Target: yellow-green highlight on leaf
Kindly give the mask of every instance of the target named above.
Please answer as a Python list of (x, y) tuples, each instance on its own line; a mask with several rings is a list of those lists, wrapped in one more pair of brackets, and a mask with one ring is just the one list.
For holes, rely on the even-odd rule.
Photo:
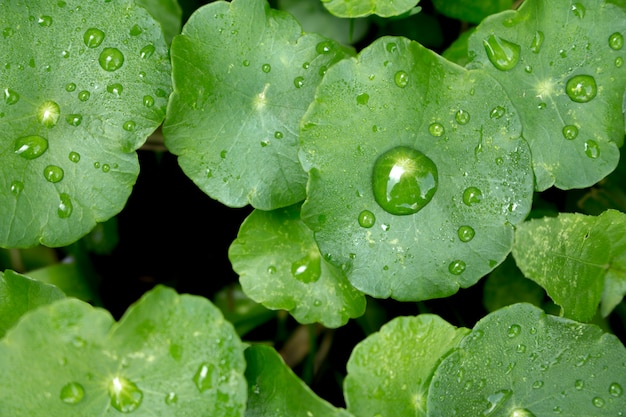
[(383, 17), (390, 17), (397, 16), (410, 11), (418, 4), (420, 0), (321, 0), (324, 6), (334, 15), (338, 17), (347, 18), (365, 17), (374, 14)]
[(608, 210), (598, 216), (564, 213), (555, 218), (534, 219), (519, 225), (515, 234), (515, 241), (512, 253), (518, 266), (527, 278), (531, 279), (543, 287), (555, 303), (562, 307), (562, 316), (581, 321), (590, 321), (596, 313), (600, 302), (602, 315), (607, 316), (626, 294), (626, 214), (613, 210)]

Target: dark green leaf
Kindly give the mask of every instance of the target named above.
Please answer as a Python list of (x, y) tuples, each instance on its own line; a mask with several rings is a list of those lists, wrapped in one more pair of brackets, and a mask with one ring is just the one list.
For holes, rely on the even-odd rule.
[(511, 8), (513, 0), (433, 0), (433, 4), (437, 11), (451, 18), (475, 24), (479, 23), (488, 16)]
[(325, 7), (335, 16), (347, 18), (362, 17), (374, 14), (384, 17), (396, 16), (408, 12), (418, 4), (420, 0), (321, 0)]

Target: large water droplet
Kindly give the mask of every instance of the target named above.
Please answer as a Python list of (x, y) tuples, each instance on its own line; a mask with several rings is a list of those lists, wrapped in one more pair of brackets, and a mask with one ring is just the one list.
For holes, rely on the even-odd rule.
[(460, 226), (457, 232), (459, 239), (463, 242), (467, 242), (471, 241), (474, 237), (475, 235), (475, 231), (472, 227), (468, 226)]
[(401, 71), (396, 72), (394, 77), (394, 81), (397, 86), (402, 88), (406, 87), (409, 81), (409, 77), (407, 73), (406, 72), (401, 70)]
[(470, 114), (466, 111), (461, 109), (456, 113), (455, 118), (456, 122), (461, 125), (463, 125), (467, 124), (470, 120)]
[(475, 187), (469, 187), (464, 191), (462, 199), (465, 205), (472, 206), (481, 202), (483, 196), (481, 190)]
[(600, 155), (600, 148), (598, 144), (598, 143), (593, 140), (587, 140), (584, 145), (584, 151), (587, 156), (588, 157), (592, 159), (597, 159)]
[(291, 273), (294, 278), (304, 283), (316, 282), (321, 277), (321, 261), (319, 251), (312, 251), (300, 259), (292, 263), (291, 268)]
[(55, 165), (49, 165), (45, 167), (43, 172), (44, 178), (48, 181), (52, 183), (56, 183), (61, 181), (62, 180), (64, 176), (64, 172), (62, 168)]
[(421, 152), (411, 148), (401, 146), (392, 149), (381, 155), (376, 161), (373, 169), (372, 180), (373, 193), (376, 201), (385, 211), (395, 215), (406, 215), (416, 213), (428, 204), (433, 197), (438, 187), (438, 170), (433, 161)]
[(145, 46), (140, 50), (140, 56), (142, 59), (146, 59), (151, 57), (154, 53), (155, 51), (155, 47), (151, 44), (149, 44)]
[(85, 392), (84, 387), (80, 384), (76, 382), (72, 382), (67, 384), (61, 389), (60, 394), (60, 399), (64, 402), (68, 404), (76, 404), (80, 402), (84, 397)]
[(110, 398), (110, 403), (113, 408), (123, 413), (130, 413), (137, 409), (141, 404), (143, 397), (143, 392), (139, 389), (135, 383), (123, 377), (118, 377), (113, 378), (109, 384), (108, 390)]
[(50, 128), (56, 125), (60, 116), (60, 110), (59, 106), (56, 102), (52, 101), (46, 101), (37, 109), (37, 116), (40, 123), (49, 128)]
[(83, 39), (86, 46), (90, 48), (95, 48), (99, 46), (103, 41), (105, 37), (105, 33), (97, 28), (89, 28), (84, 32)]
[(578, 129), (576, 126), (572, 125), (567, 125), (563, 127), (562, 131), (564, 138), (568, 140), (572, 140), (576, 138), (578, 134)]
[(612, 383), (609, 387), (609, 394), (615, 397), (618, 397), (622, 396), (623, 392), (623, 390), (622, 386), (618, 383)]
[(358, 222), (361, 227), (367, 228), (371, 228), (375, 224), (376, 220), (375, 214), (368, 210), (363, 210), (360, 214), (359, 213)]
[(123, 66), (124, 60), (124, 56), (122, 52), (118, 49), (109, 47), (103, 49), (99, 57), (99, 63), (102, 68), (106, 71), (112, 72), (117, 70)]
[(437, 137), (441, 137), (445, 132), (445, 130), (442, 124), (436, 122), (429, 125), (429, 132), (432, 136)]
[(192, 379), (197, 388), (201, 393), (205, 391), (213, 388), (215, 381), (216, 375), (215, 365), (204, 362), (199, 367)]
[(520, 53), (520, 46), (492, 34), (487, 39), (483, 41), (483, 44), (489, 60), (496, 68), (502, 71), (507, 71), (513, 69), (519, 61)]
[(36, 135), (31, 135), (16, 139), (14, 146), (14, 152), (24, 158), (30, 160), (34, 159), (40, 156), (45, 153), (48, 148), (48, 141), (44, 138), (40, 136)]
[(621, 50), (624, 44), (624, 38), (622, 34), (618, 32), (616, 32), (609, 36), (609, 47), (615, 50)]
[(578, 103), (585, 103), (590, 101), (597, 96), (597, 87), (595, 78), (589, 75), (578, 75), (569, 79), (566, 84), (566, 93), (571, 100)]
[(57, 213), (60, 218), (67, 218), (71, 216), (73, 209), (73, 205), (71, 199), (69, 195), (65, 193), (61, 193), (59, 197), (60, 197), (60, 201), (58, 207)]
[(11, 89), (7, 88), (4, 89), (4, 94), (5, 102), (7, 105), (11, 105), (15, 104), (19, 101), (20, 97), (18, 93)]
[(539, 53), (543, 44), (545, 37), (543, 32), (541, 31), (536, 31), (532, 41), (531, 43), (530, 50), (535, 53)]
[(509, 417), (536, 417), (532, 412), (526, 409), (516, 408), (509, 415)]
[(454, 275), (458, 275), (462, 274), (465, 270), (466, 268), (466, 264), (464, 261), (460, 260), (456, 260), (452, 262), (451, 262), (448, 267), (449, 272)]

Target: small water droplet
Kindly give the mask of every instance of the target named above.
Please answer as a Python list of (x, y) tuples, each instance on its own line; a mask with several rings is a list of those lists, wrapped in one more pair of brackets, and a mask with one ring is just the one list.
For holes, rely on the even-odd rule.
[(57, 213), (59, 217), (64, 219), (70, 217), (73, 211), (73, 205), (71, 199), (69, 195), (65, 193), (59, 194), (60, 200), (58, 207)]
[(122, 126), (124, 130), (131, 132), (135, 130), (136, 126), (136, 122), (132, 120), (127, 120), (129, 121), (124, 122), (123, 126)]
[(322, 301), (318, 299), (315, 299), (313, 305), (316, 307), (320, 307), (322, 305)]
[(123, 87), (122, 85), (118, 83), (113, 83), (115, 84), (108, 85), (106, 89), (107, 89), (107, 93), (108, 92), (115, 95), (119, 97), (122, 93), (123, 91)]
[(405, 215), (417, 213), (431, 201), (438, 187), (438, 173), (437, 168), (433, 161), (421, 152), (411, 148), (400, 146), (387, 151), (378, 158), (373, 168), (372, 181), (373, 193), (376, 201), (385, 211), (395, 215)]
[(534, 389), (539, 389), (543, 387), (544, 386), (544, 382), (540, 380), (536, 380), (538, 381), (533, 382), (532, 387)]
[(318, 73), (320, 76), (324, 76), (326, 73), (328, 68), (325, 66), (321, 66), (318, 71)]
[(390, 42), (385, 45), (387, 51), (391, 53), (393, 53), (397, 51), (397, 44), (393, 42)]
[(70, 56), (70, 52), (66, 50), (63, 50), (61, 54), (62, 57), (65, 58), (69, 58)]
[(149, 95), (145, 95), (143, 98), (143, 104), (144, 106), (149, 108), (153, 106), (155, 102), (153, 97)]
[(460, 260), (455, 260), (450, 263), (448, 267), (449, 272), (454, 275), (458, 275), (462, 274), (465, 270), (466, 268), (466, 264), (464, 261)]
[(507, 334), (508, 334), (508, 337), (512, 338), (518, 336), (521, 332), (521, 326), (516, 324), (512, 324), (514, 325), (509, 326)]
[(475, 235), (475, 231), (472, 227), (468, 226), (462, 226), (458, 228), (457, 234), (459, 238), (462, 242), (468, 242), (472, 240), (473, 239)]
[(82, 121), (82, 115), (78, 114), (70, 114), (65, 117), (66, 122), (72, 126), (76, 126), (75, 127), (80, 125)]
[(172, 405), (178, 402), (178, 397), (176, 393), (174, 392), (170, 392), (166, 394), (165, 399), (165, 403), (168, 405)]
[(488, 408), (483, 411), (482, 416), (489, 416), (491, 415), (503, 406), (512, 394), (512, 390), (501, 390), (492, 394), (487, 397)]
[(284, 135), (282, 132), (278, 131), (277, 131), (274, 133), (274, 137), (277, 139), (281, 139), (285, 136)]
[(522, 344), (518, 344), (516, 348), (516, 351), (519, 353), (525, 353), (526, 351), (526, 345)]
[(106, 71), (111, 72), (115, 71), (122, 67), (124, 62), (124, 56), (122, 52), (115, 48), (109, 47), (103, 49), (99, 57), (99, 63), (102, 68)]
[(441, 137), (445, 132), (445, 130), (442, 124), (436, 122), (429, 125), (429, 132), (432, 136), (437, 137)]
[(85, 102), (85, 101), (89, 100), (90, 96), (90, 92), (86, 90), (85, 90), (78, 92), (78, 97), (79, 101)]
[(49, 165), (45, 167), (43, 172), (44, 178), (48, 181), (52, 183), (56, 183), (61, 181), (64, 177), (64, 173), (63, 169), (55, 165)]
[(570, 9), (573, 13), (576, 16), (581, 19), (585, 17), (586, 12), (586, 8), (580, 3), (575, 3), (571, 5)]
[(333, 46), (334, 46), (332, 41), (328, 40), (329, 41), (323, 41), (317, 44), (316, 47), (316, 52), (319, 54), (327, 54), (333, 51)]
[(31, 160), (37, 158), (47, 151), (48, 147), (48, 141), (44, 138), (40, 136), (36, 135), (31, 135), (16, 139), (14, 146), (14, 153), (19, 155), (27, 160)]
[(216, 375), (216, 370), (214, 365), (209, 363), (203, 362), (198, 368), (192, 379), (194, 383), (197, 388), (201, 393), (214, 387)]
[(270, 143), (270, 141), (268, 140), (264, 140), (260, 142), (261, 147), (267, 147)]
[(106, 173), (110, 171), (110, 165), (105, 163), (105, 164), (102, 165), (102, 170), (105, 174)]
[(91, 48), (95, 48), (101, 45), (105, 37), (105, 33), (101, 30), (96, 28), (88, 28), (84, 33), (83, 37), (84, 43), (87, 47)]
[(530, 50), (534, 53), (539, 53), (543, 44), (545, 37), (543, 32), (541, 31), (536, 31), (532, 41), (531, 43)]
[(126, 378), (117, 376), (113, 378), (109, 384), (108, 391), (110, 398), (110, 403), (113, 408), (123, 413), (130, 413), (136, 410), (140, 406), (143, 399), (143, 392), (138, 388), (136, 384)]
[(11, 193), (15, 195), (16, 197), (20, 195), (24, 188), (24, 184), (20, 181), (13, 181), (10, 186)]
[(301, 282), (306, 283), (316, 282), (321, 277), (321, 261), (319, 251), (312, 251), (300, 259), (299, 259), (291, 264), (291, 270), (292, 276)]
[(295, 87), (298, 88), (300, 88), (304, 86), (304, 77), (300, 76), (299, 76), (295, 78), (293, 82)]
[(595, 407), (599, 408), (603, 408), (605, 404), (605, 400), (599, 397), (595, 397), (592, 399), (592, 403)]
[(623, 48), (624, 42), (624, 38), (622, 34), (618, 32), (616, 32), (609, 36), (609, 47), (615, 50), (620, 50)]
[(82, 385), (76, 382), (71, 382), (62, 387), (60, 394), (60, 399), (64, 402), (68, 404), (76, 404), (82, 401), (85, 393), (84, 388)]
[(5, 39), (10, 37), (14, 35), (14, 29), (10, 27), (7, 27), (3, 29), (2, 34)]
[(483, 196), (481, 190), (475, 187), (469, 187), (464, 191), (462, 199), (464, 204), (468, 206), (472, 206), (481, 202)]
[(68, 83), (67, 85), (66, 83), (65, 89), (67, 92), (71, 92), (75, 91), (76, 87), (76, 84), (74, 83)]
[(154, 45), (150, 44), (149, 44), (145, 46), (140, 50), (140, 56), (142, 59), (146, 59), (151, 57), (154, 53), (155, 52), (155, 48)]
[(585, 103), (590, 101), (597, 96), (597, 88), (595, 78), (589, 75), (578, 75), (569, 79), (566, 84), (566, 93), (571, 100), (578, 103)]
[(618, 57), (616, 58), (614, 63), (617, 68), (618, 68), (622, 67), (623, 63), (623, 59), (622, 57)]
[(225, 159), (227, 155), (227, 150), (222, 150), (220, 153), (220, 155), (221, 159)]
[(361, 227), (367, 228), (371, 228), (375, 224), (376, 220), (375, 214), (368, 210), (362, 210), (358, 217), (358, 222)]
[(600, 148), (598, 144), (593, 140), (587, 140), (584, 145), (584, 151), (587, 156), (588, 157), (592, 159), (597, 159), (600, 155)]
[(53, 21), (53, 20), (51, 16), (43, 15), (38, 18), (38, 22), (39, 26), (44, 27), (48, 27), (52, 25)]
[(576, 380), (575, 383), (575, 389), (579, 391), (583, 389), (584, 387), (584, 381), (580, 380)]
[(489, 60), (494, 66), (496, 68), (502, 71), (507, 71), (513, 69), (518, 63), (520, 55), (520, 46), (501, 38), (493, 34), (483, 41), (483, 44)]
[(623, 392), (623, 390), (622, 386), (618, 383), (612, 383), (609, 387), (609, 393), (611, 396), (618, 397), (622, 396)]
[(504, 108), (500, 106), (496, 106), (491, 110), (489, 115), (491, 119), (499, 119), (504, 115), (506, 111), (505, 108)]
[(8, 105), (12, 105), (16, 104), (19, 100), (20, 99), (20, 95), (18, 93), (11, 89), (7, 88), (4, 89), (4, 93), (5, 103)]
[(367, 105), (369, 100), (369, 95), (366, 93), (362, 93), (364, 94), (357, 95), (356, 100), (358, 105)]
[(271, 275), (275, 273), (276, 273), (276, 267), (274, 265), (270, 265), (267, 269), (267, 273)]
[(398, 87), (403, 88), (407, 86), (409, 81), (409, 77), (407, 73), (406, 72), (401, 70), (395, 73), (394, 80), (395, 83)]
[(136, 36), (140, 35), (143, 31), (143, 29), (137, 24), (136, 24), (132, 26), (129, 32), (130, 35), (132, 36)]
[(470, 114), (466, 111), (461, 109), (456, 113), (455, 118), (456, 122), (461, 125), (463, 125), (467, 124), (470, 120)]
[(79, 153), (73, 151), (71, 152), (70, 152), (68, 157), (71, 162), (77, 163), (81, 160), (79, 159), (81, 158)]
[(563, 127), (562, 131), (564, 138), (568, 140), (572, 140), (576, 138), (578, 134), (578, 129), (576, 126), (572, 125), (567, 125)]
[(263, 64), (261, 68), (264, 73), (269, 73), (271, 70), (271, 65), (266, 63), (267, 64)]

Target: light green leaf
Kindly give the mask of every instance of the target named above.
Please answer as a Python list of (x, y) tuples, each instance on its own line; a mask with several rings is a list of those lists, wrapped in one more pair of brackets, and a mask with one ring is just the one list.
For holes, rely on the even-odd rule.
[(253, 345), (245, 350), (245, 358), (247, 363), (246, 376), (248, 383), (248, 402), (245, 417), (292, 417), (296, 416), (309, 417), (313, 416), (328, 417), (351, 417), (351, 414), (343, 409), (337, 408), (320, 398), (302, 381), (292, 371), (284, 362), (277, 352), (272, 347), (261, 345)]
[(516, 231), (513, 255), (517, 264), (525, 276), (536, 282), (544, 288), (555, 303), (562, 307), (562, 315), (580, 321), (591, 321), (597, 310), (598, 304), (602, 300), (602, 312), (605, 317), (621, 300), (626, 292), (626, 215), (614, 210), (609, 210), (596, 217), (579, 214), (561, 213), (557, 218), (545, 218), (532, 220), (519, 225)]
[(335, 16), (346, 18), (363, 17), (375, 14), (384, 17), (390, 17), (399, 15), (408, 12), (418, 4), (420, 0), (321, 0), (324, 6)]
[(165, 39), (168, 44), (171, 44), (172, 38), (176, 35), (180, 33), (182, 22), (182, 9), (176, 0), (136, 0), (137, 4), (147, 9), (150, 13), (160, 24), (163, 30)]
[(533, 188), (529, 149), (520, 135), (520, 124), (513, 107), (502, 90), (484, 72), (464, 70), (416, 43), (403, 38), (384, 37), (363, 50), (357, 59), (343, 60), (328, 70), (301, 125), (301, 162), (309, 174), (308, 197), (302, 208), (302, 219), (313, 230), (321, 252), (342, 269), (356, 288), (375, 297), (391, 297), (401, 300), (421, 300), (451, 295), (461, 287), (470, 286), (504, 260), (512, 248), (513, 225), (522, 221), (529, 211)]
[(369, 417), (426, 416), (426, 401), (431, 378), (442, 357), (459, 343), (470, 329), (456, 328), (437, 316), (427, 314), (414, 317), (398, 317), (385, 324), (379, 331), (359, 343), (352, 352), (347, 365), (348, 373), (344, 381), (344, 392), (348, 410), (357, 417)]
[(297, 136), (298, 122), (312, 99), (316, 87), (327, 68), (346, 55), (344, 49), (334, 42), (315, 34), (302, 35), (302, 29), (292, 16), (284, 12), (270, 9), (265, 0), (235, 0), (230, 3), (216, 2), (198, 9), (187, 22), (181, 35), (174, 39), (171, 50), (175, 90), (170, 103), (163, 131), (168, 149), (179, 157), (179, 163), (184, 171), (205, 193), (227, 205), (241, 207), (249, 203), (256, 208), (268, 210), (293, 204), (305, 198), (306, 176), (297, 159)]
[(542, 310), (528, 304), (516, 304), (490, 314), (477, 323), (472, 332), (464, 338), (458, 349), (445, 358), (434, 374), (428, 398), (428, 415), (434, 417), (444, 416), (483, 417), (524, 417), (562, 415), (570, 417), (618, 416), (625, 411), (626, 363), (626, 349), (614, 335), (604, 333), (599, 327), (545, 314)]
[(360, 316), (365, 311), (365, 298), (362, 293), (353, 288), (340, 269), (327, 262), (320, 253), (311, 230), (300, 219), (300, 204), (269, 212), (256, 210), (242, 223), (238, 236), (229, 249), (229, 257), (235, 270), (240, 276), (240, 281), (245, 294), (268, 308), (288, 310), (300, 323), (320, 322), (326, 326), (334, 328), (344, 325), (349, 319)]
[(65, 297), (62, 291), (51, 285), (40, 282), (10, 270), (6, 270), (0, 273), (0, 339), (3, 337), (7, 330), (13, 326), (25, 313), (38, 307), (52, 302)]
[(242, 344), (231, 325), (225, 321), (217, 308), (204, 298), (187, 295), (178, 295), (171, 289), (156, 287), (130, 308), (119, 322), (115, 323), (109, 313), (74, 299), (65, 299), (28, 313), (0, 342), (0, 406), (4, 414), (16, 417), (29, 416), (106, 416), (132, 412), (134, 416), (243, 416), (246, 401), (245, 364)]
[(475, 24), (479, 23), (488, 16), (511, 8), (513, 1), (509, 0), (433, 0), (433, 5), (437, 11), (451, 18)]
[(135, 151), (162, 122), (171, 85), (169, 57), (161, 29), (148, 12), (130, 0), (99, 2), (37, 0), (33, 1), (9, 0), (0, 4), (0, 124), (0, 247), (27, 247), (42, 243), (48, 246), (63, 246), (77, 240), (96, 225), (118, 213), (124, 205), (136, 180), (139, 168)]
[(560, 2), (548, 0), (527, 0), (515, 11), (507, 11), (487, 18), (469, 39), (469, 52), (475, 61), (469, 65), (483, 67), (505, 88), (521, 117), (525, 136), (531, 147), (537, 190), (542, 191), (553, 185), (561, 189), (582, 188), (592, 185), (607, 175), (616, 167), (619, 157), (618, 147), (623, 143), (625, 127), (621, 107), (626, 87), (626, 70), (624, 48), (626, 9), (600, 0), (591, 0), (583, 2)]

